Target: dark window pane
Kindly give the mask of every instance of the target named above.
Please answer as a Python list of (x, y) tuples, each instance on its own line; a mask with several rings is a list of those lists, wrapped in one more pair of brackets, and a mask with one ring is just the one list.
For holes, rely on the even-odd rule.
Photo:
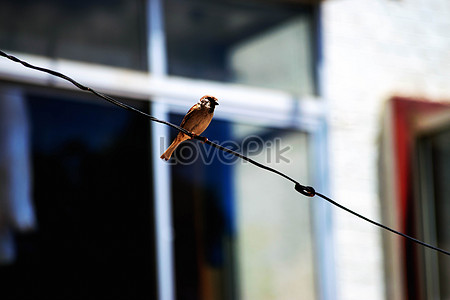
[[(237, 299), (237, 278), (235, 270), (235, 254), (233, 249), (235, 241), (235, 216), (232, 195), (233, 191), (231, 173), (233, 167), (220, 161), (214, 148), (201, 147), (203, 144), (191, 141), (181, 144), (173, 155), (172, 162), (177, 163), (172, 170), (173, 219), (175, 234), (175, 259), (176, 289), (177, 299), (217, 299)], [(230, 140), (231, 134), (231, 122), (214, 120), (204, 134), (222, 140)], [(172, 115), (170, 121), (179, 124), (183, 116), (179, 115)], [(211, 159), (206, 158), (209, 154)]]
[(144, 0), (114, 0), (108, 1), (102, 0), (52, 1), (36, 0), (17, 0), (3, 2), (0, 11), (0, 44), (2, 49), (46, 56), (54, 58), (63, 58), (142, 70), (146, 69), (145, 15)]
[[(39, 227), (33, 232), (25, 234), (16, 234), (17, 257), (14, 263), (8, 266), (0, 266), (0, 281), (2, 285), (2, 299), (143, 299), (156, 299), (153, 214), (149, 141), (150, 134), (148, 122), (137, 115), (107, 104), (96, 104), (59, 98), (30, 95), (28, 99), (29, 112), (32, 129), (32, 150), (34, 189), (34, 203)], [(149, 109), (147, 104), (132, 103), (142, 109)]]
[[(433, 188), (435, 195), (435, 219), (437, 246), (443, 249), (450, 249), (450, 228), (449, 224), (450, 208), (450, 128), (445, 129), (447, 130), (434, 135), (431, 139), (432, 151), (433, 185), (434, 184)], [(441, 299), (450, 299), (450, 287), (448, 284), (448, 280), (450, 277), (450, 260), (438, 254), (438, 267), (440, 295)]]
[(241, 83), (256, 86), (281, 89), (297, 94), (314, 94), (314, 63), (313, 6), (290, 6), (244, 1), (191, 1), (169, 0), (165, 2), (165, 12), (169, 74), (179, 76), (220, 81)]

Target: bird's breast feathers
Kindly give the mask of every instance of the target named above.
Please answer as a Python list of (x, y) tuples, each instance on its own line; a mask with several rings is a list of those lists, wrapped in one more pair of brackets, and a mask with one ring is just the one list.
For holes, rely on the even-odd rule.
[(196, 104), (189, 110), (182, 122), (181, 127), (196, 134), (200, 134), (207, 128), (211, 121), (214, 113), (210, 113), (208, 108), (199, 104)]

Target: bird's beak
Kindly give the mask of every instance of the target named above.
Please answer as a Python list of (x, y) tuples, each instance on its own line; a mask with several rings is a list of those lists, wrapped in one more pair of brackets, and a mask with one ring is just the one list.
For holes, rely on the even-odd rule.
[(219, 105), (218, 101), (214, 101), (215, 105)]

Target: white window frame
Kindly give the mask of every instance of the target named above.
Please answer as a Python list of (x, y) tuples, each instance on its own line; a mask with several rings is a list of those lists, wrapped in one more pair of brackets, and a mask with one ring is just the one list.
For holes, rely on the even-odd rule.
[[(145, 72), (61, 59), (56, 59), (16, 52), (9, 53), (35, 65), (61, 72), (96, 90), (114, 97), (123, 97), (150, 102), (152, 115), (158, 118), (167, 120), (170, 113), (184, 114), (190, 106), (205, 94), (211, 94), (220, 99), (220, 106), (215, 115), (215, 119), (242, 122), (269, 127), (296, 129), (308, 134), (310, 143), (309, 147), (311, 156), (310, 173), (312, 180), (311, 184), (319, 191), (325, 194), (329, 193), (328, 174), (327, 125), (327, 108), (325, 99), (315, 98), (297, 98), (286, 92), (278, 90), (250, 87), (238, 84), (214, 82), (167, 76), (161, 0), (148, 0), (148, 53), (150, 72)], [(160, 153), (159, 143), (161, 138), (169, 138), (169, 128), (163, 124), (152, 123), (152, 149), (153, 179), (155, 206), (155, 237), (157, 261), (158, 300), (175, 300), (175, 289), (173, 259), (173, 242), (171, 208), (170, 166), (159, 159)], [(332, 212), (329, 204), (316, 197), (311, 199), (312, 207), (317, 275), (316, 280), (319, 299), (336, 299), (332, 218)], [(20, 84), (27, 84), (67, 90), (79, 90), (68, 82), (45, 73), (28, 69), (19, 64), (2, 58), (0, 65), (0, 80)], [(301, 182), (303, 178), (295, 178)]]
[[(296, 129), (307, 133), (310, 137), (311, 169), (312, 185), (319, 191), (328, 194), (327, 132), (326, 109), (323, 99), (297, 99), (285, 92), (267, 89), (247, 87), (241, 85), (152, 75), (148, 73), (59, 59), (53, 59), (15, 52), (11, 54), (36, 65), (49, 68), (67, 75), (96, 90), (114, 97), (124, 97), (144, 101), (150, 101), (153, 116), (167, 121), (170, 113), (185, 114), (189, 107), (205, 94), (212, 94), (220, 99), (220, 105), (215, 114), (215, 119), (249, 123), (283, 129), (283, 128)], [(154, 170), (156, 237), (158, 259), (159, 299), (169, 300), (175, 298), (173, 277), (171, 212), (170, 201), (170, 168), (159, 159), (161, 148), (154, 146), (151, 153)], [(333, 245), (331, 211), (329, 205), (317, 198), (312, 199), (315, 246), (317, 259), (319, 291), (323, 294), (320, 299), (334, 299)], [(0, 64), (0, 80), (66, 90), (79, 90), (66, 81), (44, 73), (28, 69), (16, 63), (3, 59)], [(161, 137), (169, 139), (169, 128), (165, 125), (152, 123), (153, 145), (158, 145)], [(296, 178), (301, 182), (302, 178)]]

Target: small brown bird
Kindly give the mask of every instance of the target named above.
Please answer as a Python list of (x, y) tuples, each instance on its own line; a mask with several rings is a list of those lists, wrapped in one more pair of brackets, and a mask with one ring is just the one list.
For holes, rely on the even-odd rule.
[[(214, 97), (209, 95), (205, 95), (193, 106), (190, 109), (184, 117), (180, 125), (183, 128), (193, 133), (193, 134), (200, 135), (209, 125), (211, 121), (214, 114), (215, 105), (219, 105), (218, 99)], [(179, 132), (177, 136), (172, 143), (160, 158), (165, 160), (169, 160), (172, 154), (179, 144), (186, 140), (190, 139), (189, 136), (181, 132)]]

